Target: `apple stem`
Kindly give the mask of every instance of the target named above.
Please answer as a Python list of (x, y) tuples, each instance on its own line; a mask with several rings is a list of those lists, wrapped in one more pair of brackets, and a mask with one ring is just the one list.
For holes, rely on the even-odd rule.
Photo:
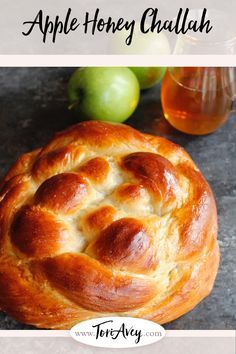
[(74, 102), (68, 106), (68, 109), (71, 110), (77, 107), (78, 107), (79, 103), (79, 101), (76, 101)]

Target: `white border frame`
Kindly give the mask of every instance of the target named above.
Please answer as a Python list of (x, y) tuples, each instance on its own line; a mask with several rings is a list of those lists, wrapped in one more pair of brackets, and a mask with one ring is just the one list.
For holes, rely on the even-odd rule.
[(43, 67), (66, 67), (89, 66), (212, 66), (212, 65), (220, 67), (229, 66), (236, 66), (236, 55), (0, 55), (0, 66), (5, 67), (34, 67), (38, 66)]

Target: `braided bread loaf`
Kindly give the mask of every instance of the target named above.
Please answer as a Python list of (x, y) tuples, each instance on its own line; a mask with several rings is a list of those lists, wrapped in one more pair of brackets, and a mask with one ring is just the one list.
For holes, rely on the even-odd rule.
[(186, 152), (178, 146), (162, 138), (142, 134), (126, 125), (90, 121), (81, 123), (58, 134), (43, 148), (21, 156), (10, 170), (1, 184), (0, 203), (0, 308), (21, 322), (44, 328), (69, 329), (76, 323), (89, 318), (113, 315), (140, 317), (162, 323), (170, 321), (189, 311), (211, 291), (219, 264), (219, 251), (216, 238), (217, 232), (217, 218), (215, 202), (209, 186)]

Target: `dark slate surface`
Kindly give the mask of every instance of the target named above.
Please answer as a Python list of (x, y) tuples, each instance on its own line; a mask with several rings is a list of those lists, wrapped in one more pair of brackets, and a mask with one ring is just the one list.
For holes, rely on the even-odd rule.
[[(214, 289), (210, 296), (199, 304), (195, 309), (179, 319), (165, 326), (169, 329), (234, 329), (236, 322), (235, 313), (236, 291), (236, 268), (235, 264), (236, 250), (236, 166), (235, 158), (236, 154), (236, 113), (232, 114), (227, 123), (218, 131), (212, 135), (199, 137), (188, 136), (175, 131), (163, 120), (160, 105), (159, 87), (145, 92), (142, 96), (141, 104), (132, 118), (128, 123), (145, 132), (163, 135), (180, 144), (189, 152), (208, 180), (216, 196), (219, 216), (219, 240), (221, 251), (221, 263)], [(25, 152), (42, 145), (56, 132), (76, 122), (76, 118), (72, 113), (67, 111), (66, 85), (74, 68), (0, 68), (0, 176), (5, 173), (17, 156)], [(28, 329), (32, 327), (21, 324), (4, 314), (0, 312), (0, 329)]]

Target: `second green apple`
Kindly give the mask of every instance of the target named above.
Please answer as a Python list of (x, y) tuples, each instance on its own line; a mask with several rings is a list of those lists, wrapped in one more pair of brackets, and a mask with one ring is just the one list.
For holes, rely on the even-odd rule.
[(133, 71), (137, 78), (139, 82), (141, 90), (142, 89), (146, 89), (150, 88), (155, 85), (162, 80), (163, 77), (165, 73), (166, 69), (165, 67), (131, 67), (129, 68)]

